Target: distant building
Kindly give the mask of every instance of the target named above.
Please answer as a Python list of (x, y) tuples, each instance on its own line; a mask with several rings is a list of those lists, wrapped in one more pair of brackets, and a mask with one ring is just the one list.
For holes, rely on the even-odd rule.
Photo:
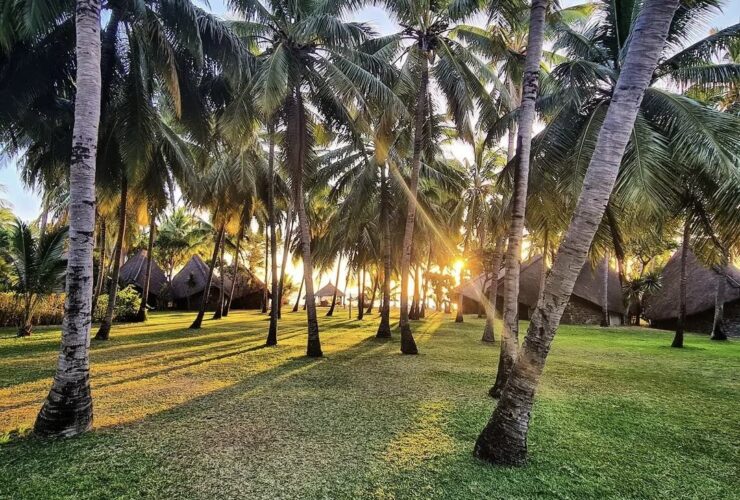
[[(147, 263), (148, 259), (146, 250), (140, 250), (133, 256), (128, 259), (120, 268), (119, 283), (122, 287), (132, 285), (141, 295), (145, 286)], [(147, 302), (150, 307), (157, 307), (160, 303), (160, 297), (166, 292), (167, 286), (167, 277), (157, 263), (153, 259), (152, 264)]]
[(342, 305), (345, 294), (343, 292), (336, 288), (337, 287), (330, 282), (313, 294), (318, 301), (320, 306), (330, 306), (331, 301), (335, 292), (336, 294), (338, 303)]
[[(206, 286), (209, 271), (209, 267), (198, 255), (194, 255), (178, 273), (174, 276), (170, 285), (170, 290), (169, 295), (174, 304), (174, 309), (187, 310), (197, 310), (200, 306)], [(214, 275), (212, 279), (210, 291), (208, 298), (207, 309), (211, 310), (215, 310), (217, 306), (221, 284), (220, 278)], [(227, 287), (225, 290), (227, 294), (229, 290)]]
[[(726, 279), (723, 330), (726, 335), (740, 336), (740, 270), (731, 266), (726, 269), (726, 275), (721, 274), (718, 268), (704, 266), (690, 250), (687, 256), (686, 324), (685, 330), (703, 333), (711, 333), (713, 325), (716, 291), (720, 279)], [(644, 299), (644, 315), (650, 322), (651, 327), (671, 330), (675, 329), (679, 313), (679, 297), (681, 266), (681, 252), (677, 250), (668, 262), (661, 273), (662, 286), (660, 290)]]

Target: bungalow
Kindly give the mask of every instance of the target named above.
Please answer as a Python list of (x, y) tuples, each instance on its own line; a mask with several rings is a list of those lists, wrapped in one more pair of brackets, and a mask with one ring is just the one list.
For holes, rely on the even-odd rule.
[[(198, 255), (194, 255), (180, 271), (174, 276), (170, 285), (170, 297), (174, 304), (174, 309), (187, 310), (197, 310), (200, 306), (205, 289), (209, 271), (209, 267)], [(211, 284), (210, 291), (208, 297), (207, 309), (211, 310), (215, 310), (218, 302), (221, 281), (218, 277), (214, 275)], [(230, 287), (225, 287), (227, 299), (230, 291)]]
[[(146, 278), (147, 260), (147, 250), (139, 250), (136, 254), (128, 259), (120, 268), (119, 283), (122, 287), (133, 285), (136, 290), (141, 294), (144, 288)], [(147, 303), (150, 307), (156, 307), (161, 296), (165, 293), (167, 286), (167, 279), (161, 268), (157, 265), (156, 261), (152, 261), (152, 265), (148, 292)]]
[[(721, 279), (726, 279), (724, 310), (722, 328), (725, 335), (740, 336), (740, 270), (730, 265), (724, 274), (716, 267), (710, 267), (701, 263), (690, 250), (687, 256), (686, 323), (685, 330), (708, 334), (712, 332), (717, 287)], [(660, 290), (644, 299), (644, 317), (649, 320), (651, 327), (671, 330), (675, 329), (679, 312), (679, 296), (681, 265), (681, 251), (673, 254), (661, 273), (662, 286)]]
[(338, 299), (338, 303), (342, 304), (345, 295), (343, 292), (336, 288), (337, 287), (330, 282), (329, 283), (317, 291), (314, 295), (315, 298), (318, 299), (320, 306), (330, 306), (331, 301), (335, 293)]

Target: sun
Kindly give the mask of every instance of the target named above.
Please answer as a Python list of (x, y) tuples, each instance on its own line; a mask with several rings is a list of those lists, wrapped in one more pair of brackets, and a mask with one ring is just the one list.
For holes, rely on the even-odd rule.
[(459, 273), (465, 266), (465, 261), (462, 259), (458, 259), (454, 262), (453, 266), (455, 270)]

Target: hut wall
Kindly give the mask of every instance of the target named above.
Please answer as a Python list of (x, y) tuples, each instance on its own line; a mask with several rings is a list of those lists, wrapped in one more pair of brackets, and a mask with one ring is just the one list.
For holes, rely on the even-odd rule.
[(237, 298), (233, 302), (231, 306), (232, 309), (261, 309), (263, 297), (263, 294), (260, 292), (253, 292), (255, 293), (250, 293)]
[[(713, 326), (714, 310), (709, 309), (699, 313), (687, 316), (686, 321), (685, 330), (698, 333), (710, 334)], [(731, 336), (740, 336), (740, 300), (736, 300), (725, 304), (724, 309), (724, 330), (726, 335)], [(669, 330), (675, 330), (677, 320), (675, 317), (662, 320), (656, 320), (651, 322), (650, 326), (654, 328)]]
[[(174, 309), (179, 310), (197, 311), (199, 308), (202, 300), (203, 292), (199, 292), (192, 295), (188, 298), (179, 298), (174, 301)], [(219, 296), (219, 290), (216, 288), (212, 288), (210, 292), (206, 309), (208, 311), (215, 311)]]
[(584, 325), (600, 325), (602, 318), (602, 310), (599, 306), (575, 296), (571, 296), (570, 300), (566, 307), (561, 320), (561, 324)]

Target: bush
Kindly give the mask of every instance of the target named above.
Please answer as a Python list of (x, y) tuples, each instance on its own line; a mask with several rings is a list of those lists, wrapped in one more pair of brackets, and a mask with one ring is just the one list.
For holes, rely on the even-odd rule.
[[(63, 316), (65, 294), (52, 294), (40, 298), (33, 316), (33, 325), (52, 325), (61, 324)], [(18, 296), (13, 293), (7, 292), (0, 294), (0, 327), (18, 326), (22, 320), (23, 316), (23, 306)]]
[[(120, 322), (130, 322), (135, 320), (141, 303), (141, 298), (139, 292), (131, 285), (117, 291), (116, 300), (116, 304), (114, 309), (113, 320)], [(108, 305), (108, 293), (99, 296), (93, 320), (97, 322), (101, 321), (105, 315)]]

